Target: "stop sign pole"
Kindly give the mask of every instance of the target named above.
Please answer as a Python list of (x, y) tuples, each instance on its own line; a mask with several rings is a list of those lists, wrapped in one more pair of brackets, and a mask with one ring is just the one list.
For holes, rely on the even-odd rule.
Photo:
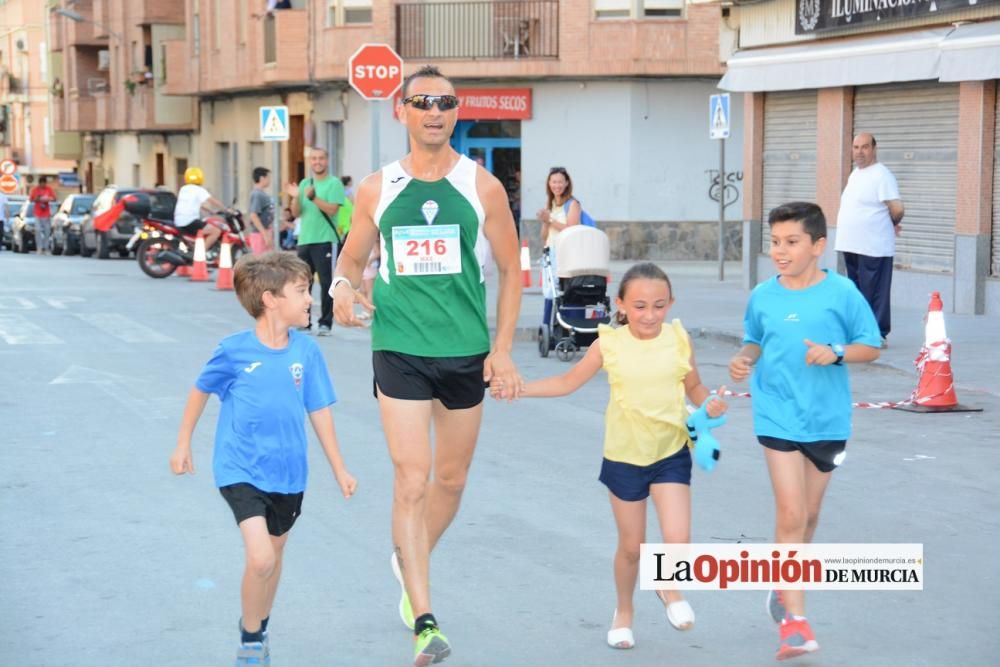
[(364, 99), (369, 101), (372, 155), (372, 173), (380, 168), (380, 142), (379, 121), (382, 101), (390, 100), (403, 83), (403, 62), (399, 55), (388, 44), (363, 44), (351, 57), (349, 63), (348, 79), (351, 85)]

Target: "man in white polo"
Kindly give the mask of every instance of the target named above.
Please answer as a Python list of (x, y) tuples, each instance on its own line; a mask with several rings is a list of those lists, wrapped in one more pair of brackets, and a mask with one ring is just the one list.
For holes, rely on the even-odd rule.
[(870, 305), (877, 320), (882, 338), (882, 346), (887, 347), (886, 339), (891, 329), (890, 300), (895, 238), (900, 232), (904, 209), (896, 179), (889, 169), (877, 161), (875, 137), (868, 133), (861, 133), (853, 139), (852, 152), (855, 168), (851, 173), (841, 198), (837, 226), (835, 249), (843, 254), (848, 276), (856, 285)]

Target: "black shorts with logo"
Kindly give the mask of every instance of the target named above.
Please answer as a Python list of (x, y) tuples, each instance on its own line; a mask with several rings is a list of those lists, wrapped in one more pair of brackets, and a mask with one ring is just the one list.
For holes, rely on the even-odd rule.
[(758, 440), (761, 445), (773, 450), (785, 452), (800, 451), (820, 472), (827, 473), (831, 472), (842, 463), (846, 446), (846, 440), (826, 440), (810, 442), (798, 442), (767, 436), (758, 436)]
[(379, 392), (388, 397), (405, 400), (425, 400), (438, 399), (448, 410), (473, 408), (483, 401), (487, 384), (483, 379), (484, 362), (488, 353), (459, 357), (424, 357), (388, 351), (373, 351), (373, 392), (377, 399)]
[(230, 506), (238, 525), (248, 518), (260, 516), (265, 518), (269, 534), (278, 537), (289, 531), (300, 516), (304, 493), (288, 494), (265, 492), (248, 483), (238, 483), (218, 488), (220, 493)]

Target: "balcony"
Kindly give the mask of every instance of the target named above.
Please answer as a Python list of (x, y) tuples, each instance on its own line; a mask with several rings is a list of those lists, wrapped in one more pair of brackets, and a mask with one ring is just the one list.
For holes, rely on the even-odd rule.
[(559, 0), (500, 0), (489, 2), (445, 2), (396, 4), (396, 49), (403, 59), (454, 59), (467, 60), (484, 59), (503, 60), (550, 59), (559, 57)]
[(167, 24), (180, 25), (185, 24), (185, 2), (172, 2), (161, 0), (133, 0), (130, 7), (129, 22), (135, 25)]
[(166, 52), (163, 65), (165, 69), (164, 76), (164, 81), (161, 92), (166, 95), (187, 95), (196, 93), (198, 89), (198, 61), (192, 58), (187, 41), (183, 39), (164, 40), (163, 44)]
[(305, 82), (308, 77), (306, 60), (308, 33), (307, 14), (306, 10), (283, 10), (273, 12), (263, 19), (263, 81), (269, 84)]
[(87, 95), (73, 95), (71, 90), (71, 97), (66, 107), (67, 112), (65, 128), (55, 124), (56, 131), (89, 131), (97, 129), (96, 121), (97, 117), (96, 110), (97, 97)]

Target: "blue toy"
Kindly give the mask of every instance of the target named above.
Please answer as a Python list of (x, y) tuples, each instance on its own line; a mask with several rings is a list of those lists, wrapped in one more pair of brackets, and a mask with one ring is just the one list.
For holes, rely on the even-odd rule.
[(727, 419), (726, 415), (714, 418), (709, 416), (706, 410), (707, 403), (715, 397), (709, 396), (697, 410), (690, 415), (687, 421), (687, 426), (691, 440), (694, 444), (694, 460), (704, 471), (711, 472), (717, 464), (721, 454), (719, 443), (711, 433), (711, 430), (726, 423)]

